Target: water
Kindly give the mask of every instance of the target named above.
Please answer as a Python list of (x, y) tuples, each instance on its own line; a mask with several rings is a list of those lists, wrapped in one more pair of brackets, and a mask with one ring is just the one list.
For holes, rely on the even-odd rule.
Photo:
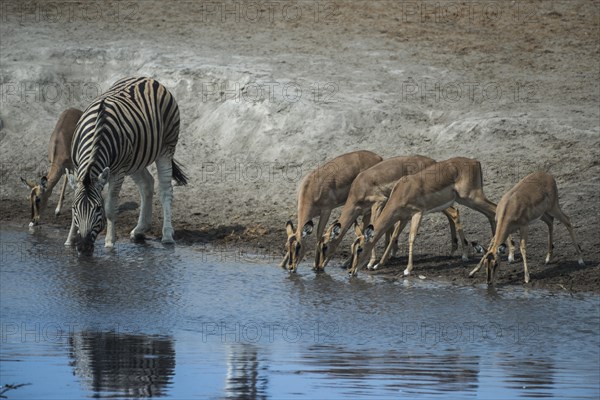
[(222, 398), (358, 398), (599, 398), (600, 299), (599, 295), (565, 295), (513, 287), (489, 289), (484, 285), (461, 287), (414, 279), (397, 283), (363, 275), (349, 281), (344, 271), (334, 268), (316, 276), (304, 262), (297, 275), (290, 275), (276, 267), (278, 260), (233, 250), (197, 246), (168, 248), (151, 241), (141, 245), (121, 240), (113, 253), (98, 248), (95, 257), (83, 260), (62, 246), (66, 232), (44, 228), (33, 233), (15, 228), (0, 232), (2, 262), (0, 272), (0, 384), (28, 384), (3, 393), (11, 399), (75, 399), (95, 397)]

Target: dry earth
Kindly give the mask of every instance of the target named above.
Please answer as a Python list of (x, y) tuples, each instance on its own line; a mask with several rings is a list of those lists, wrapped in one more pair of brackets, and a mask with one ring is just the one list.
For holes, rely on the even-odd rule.
[[(540, 221), (532, 225), (529, 249), (533, 285), (563, 291), (600, 291), (599, 173), (600, 111), (599, 2), (586, 0), (497, 2), (429, 1), (294, 1), (240, 2), (235, 1), (187, 2), (139, 1), (105, 2), (33, 2), (3, 1), (0, 27), (1, 105), (0, 115), (1, 221), (26, 226), (29, 213), (19, 176), (32, 178), (45, 173), (47, 140), (60, 112), (67, 107), (82, 107), (122, 76), (151, 75), (171, 89), (179, 103), (183, 122), (177, 156), (191, 178), (188, 186), (175, 188), (174, 223), (179, 242), (244, 247), (265, 255), (265, 261), (276, 265), (283, 252), (284, 222), (295, 217), (295, 188), (303, 175), (326, 160), (347, 151), (367, 148), (385, 157), (422, 153), (440, 160), (459, 155), (482, 160), (487, 196), (494, 201), (526, 174), (538, 170), (550, 171), (558, 181), (561, 205), (572, 220), (585, 252), (586, 267), (579, 267), (565, 227), (556, 227), (554, 263), (543, 266), (547, 229)], [(466, 264), (446, 256), (450, 245), (444, 216), (427, 216), (419, 235), (415, 272), (432, 279), (452, 280), (461, 283), (483, 282), (483, 273), (472, 281), (465, 277), (477, 258)], [(122, 241), (137, 217), (135, 188), (129, 180), (123, 191), (119, 226)], [(465, 232), (469, 240), (489, 241), (489, 227), (484, 217), (461, 207)], [(502, 265), (497, 284), (522, 285), (522, 266)], [(68, 230), (69, 216), (48, 217), (42, 229), (52, 226)], [(403, 257), (381, 273), (391, 277), (402, 270)], [(154, 236), (160, 233), (160, 212), (156, 199)], [(309, 269), (311, 253), (300, 269)]]

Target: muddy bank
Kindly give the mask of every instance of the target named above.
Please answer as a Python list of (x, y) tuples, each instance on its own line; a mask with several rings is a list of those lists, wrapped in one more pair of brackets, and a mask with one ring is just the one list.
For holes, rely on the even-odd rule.
[[(600, 293), (600, 253), (592, 242), (582, 237), (586, 266), (579, 266), (567, 232), (561, 225), (555, 228), (555, 258), (549, 265), (544, 264), (546, 245), (546, 225), (537, 221), (530, 233), (531, 238), (528, 247), (529, 268), (532, 281), (528, 284), (523, 284), (523, 270), (520, 255), (517, 248), (516, 263), (508, 264), (504, 255), (496, 280), (496, 286), (520, 286), (545, 289), (560, 292), (591, 292)], [(285, 229), (275, 224), (207, 224), (197, 217), (184, 221), (178, 218), (174, 220), (175, 235), (178, 245), (192, 246), (205, 252), (215, 260), (237, 260), (267, 264), (277, 268), (284, 253)], [(360, 270), (360, 280), (370, 275), (392, 280), (412, 280), (425, 279), (462, 285), (485, 284), (485, 271), (481, 270), (474, 278), (469, 278), (468, 274), (481, 258), (470, 248), (470, 262), (462, 262), (459, 251), (451, 256), (449, 230), (444, 219), (427, 216), (417, 239), (413, 275), (408, 278), (401, 276), (407, 261), (407, 231), (400, 235), (398, 257), (391, 259), (388, 265), (375, 271)], [(23, 212), (23, 203), (3, 202), (0, 208), (0, 216), (5, 226), (27, 226), (28, 214)], [(135, 202), (125, 202), (120, 213), (118, 224), (118, 243), (128, 241), (128, 232), (137, 222), (137, 210)], [(54, 229), (62, 230), (66, 239), (70, 222), (68, 212), (57, 217), (53, 216), (35, 230)], [(326, 269), (343, 268), (343, 263), (349, 255), (350, 241), (354, 236), (349, 234), (339, 249), (337, 256)], [(314, 237), (308, 241), (309, 251), (298, 271), (302, 274), (313, 274)], [(153, 227), (146, 240), (160, 240), (160, 220), (156, 218)], [(478, 232), (471, 231), (467, 237), (474, 239)], [(489, 232), (483, 231), (480, 236), (488, 238)]]

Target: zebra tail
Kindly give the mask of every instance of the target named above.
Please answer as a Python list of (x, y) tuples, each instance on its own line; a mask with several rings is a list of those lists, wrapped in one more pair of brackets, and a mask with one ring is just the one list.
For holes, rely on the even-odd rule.
[(188, 181), (188, 177), (187, 176), (183, 171), (181, 165), (179, 164), (173, 159), (172, 162), (172, 177), (176, 182), (178, 186), (185, 185), (187, 185)]

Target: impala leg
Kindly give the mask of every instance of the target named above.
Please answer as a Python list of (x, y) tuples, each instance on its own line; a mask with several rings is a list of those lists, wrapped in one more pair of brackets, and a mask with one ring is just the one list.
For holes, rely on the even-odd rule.
[(64, 198), (65, 196), (66, 187), (68, 182), (68, 177), (66, 173), (64, 175), (64, 181), (62, 185), (57, 206), (55, 210), (55, 214), (56, 216), (60, 215)]
[(404, 271), (404, 275), (409, 276), (413, 268), (413, 262), (414, 242), (423, 216), (422, 212), (418, 212), (411, 218), (411, 224), (409, 238), (409, 250), (408, 263), (407, 267)]
[(72, 215), (72, 220), (71, 225), (68, 236), (64, 244), (66, 246), (72, 246), (76, 243), (73, 243), (73, 238), (75, 237), (77, 229), (75, 223), (73, 216)]
[(515, 250), (514, 239), (513, 241), (512, 235), (509, 235), (505, 243), (507, 246), (509, 250), (508, 261), (510, 263), (514, 262), (515, 258), (514, 259)]
[(157, 172), (159, 184), (159, 191), (163, 212), (162, 243), (169, 244), (173, 244), (174, 242), (173, 236), (174, 232), (172, 225), (172, 207), (173, 191), (171, 182), (172, 176), (172, 157), (163, 156), (157, 159), (155, 163), (157, 168)]
[(115, 228), (117, 212), (117, 208), (120, 190), (123, 182), (123, 177), (116, 177), (114, 181), (109, 180), (107, 197), (105, 201), (105, 211), (107, 222), (106, 228), (105, 247), (108, 248), (112, 248), (116, 240), (116, 230)]
[(553, 226), (554, 218), (548, 214), (543, 214), (542, 219), (546, 224), (548, 227), (548, 251), (545, 260), (545, 264), (547, 264), (551, 261), (553, 254), (553, 247), (554, 249), (553, 240)]
[(457, 208), (453, 207), (450, 207), (443, 211), (442, 211), (448, 219), (451, 230), (452, 240), (452, 249), (451, 256), (458, 247), (457, 241), (458, 242), (456, 235), (457, 231), (460, 238), (462, 253), (462, 261), (468, 261), (468, 243), (465, 237), (460, 220), (460, 214)]
[(317, 228), (317, 232), (316, 236), (317, 240), (317, 245), (315, 251), (315, 261), (313, 269), (315, 270), (319, 270), (319, 260), (320, 262), (319, 245), (322, 240), (323, 240), (322, 236), (325, 231), (328, 220), (332, 211), (331, 209), (326, 209), (321, 211), (319, 218), (319, 222)]
[[(369, 225), (371, 220), (371, 212), (367, 212), (367, 213), (363, 215), (362, 221), (361, 225), (362, 225), (361, 229), (364, 229), (364, 227)], [(342, 263), (342, 268), (347, 269), (351, 267), (353, 259), (353, 255), (352, 254)], [(359, 224), (355, 222), (356, 226), (357, 225)]]
[(441, 212), (447, 217), (449, 224), (451, 236), (451, 241), (452, 245), (451, 252), (452, 256), (458, 248), (457, 228), (460, 228), (459, 213), (458, 209), (454, 207), (449, 207)]
[(286, 252), (286, 254), (280, 264), (279, 263), (280, 268), (286, 269), (286, 264), (287, 264), (289, 260), (290, 254), (289, 252)]
[[(393, 232), (392, 234), (391, 241), (391, 246), (390, 257), (398, 257), (399, 246), (398, 243), (398, 236), (402, 230), (401, 230), (394, 236)], [(394, 232), (396, 231), (396, 227), (398, 224), (397, 222), (394, 227)]]
[(390, 239), (390, 243), (387, 247), (379, 263), (373, 267), (375, 269), (386, 264), (390, 257), (393, 251), (393, 244), (396, 243), (399, 235), (403, 230), (407, 224), (409, 220), (400, 220), (395, 224), (393, 232)]
[[(372, 205), (370, 215), (370, 220), (363, 223), (363, 229), (372, 221), (376, 221), (380, 214), (383, 208), (383, 204), (377, 202)], [(375, 265), (377, 260), (376, 251), (376, 246), (373, 246), (371, 253), (371, 257), (369, 262), (366, 268), (370, 270), (375, 269)], [(387, 231), (386, 233), (386, 243), (388, 240)]]
[(581, 246), (579, 244), (571, 223), (569, 218), (564, 214), (557, 204), (551, 212), (550, 210), (549, 214), (556, 218), (566, 227), (569, 232), (578, 255), (578, 262), (581, 266), (585, 265), (582, 256)]
[(130, 239), (143, 238), (145, 233), (151, 228), (152, 214), (152, 201), (154, 185), (154, 180), (148, 170), (145, 168), (131, 176), (134, 182), (138, 188), (141, 202), (140, 207), (140, 211), (137, 225), (130, 233)]
[(520, 249), (523, 261), (524, 273), (524, 281), (525, 283), (529, 283), (530, 279), (527, 262), (526, 253), (526, 243), (528, 236), (528, 227), (527, 225), (520, 227)]
[(494, 248), (495, 238), (494, 236), (487, 247), (487, 251), (484, 254), (477, 266), (469, 273), (469, 277), (473, 277), (481, 268), (483, 266), (485, 259), (486, 261), (487, 256), (490, 252), (494, 254), (496, 253), (496, 249)]

